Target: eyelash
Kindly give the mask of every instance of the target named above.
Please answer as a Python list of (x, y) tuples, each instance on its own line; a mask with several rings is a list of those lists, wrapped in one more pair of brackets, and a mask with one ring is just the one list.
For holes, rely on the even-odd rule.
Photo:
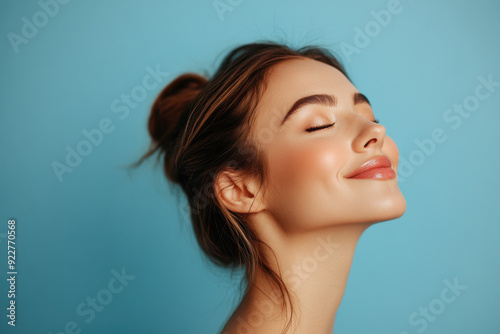
[(334, 123), (330, 123), (332, 124), (318, 126), (314, 127), (313, 127), (306, 129), (306, 131), (311, 132), (322, 129), (331, 127), (336, 124)]
[[(332, 127), (336, 123), (332, 123), (330, 124), (324, 125), (313, 127), (306, 129), (306, 131), (311, 132), (323, 129)], [(372, 122), (379, 124), (379, 120), (377, 119), (376, 119)]]

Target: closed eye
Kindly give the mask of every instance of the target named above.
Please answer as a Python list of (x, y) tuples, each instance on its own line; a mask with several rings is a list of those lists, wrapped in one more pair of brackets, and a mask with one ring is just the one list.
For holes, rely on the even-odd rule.
[[(306, 129), (306, 131), (311, 132), (323, 129), (332, 127), (336, 123), (332, 123), (330, 124), (324, 125), (313, 127)], [(378, 119), (374, 119), (374, 121), (373, 122), (378, 124), (380, 123)]]
[(306, 131), (311, 132), (318, 130), (327, 128), (331, 127), (336, 124), (335, 123), (331, 123), (331, 124), (324, 125), (313, 127), (306, 129)]

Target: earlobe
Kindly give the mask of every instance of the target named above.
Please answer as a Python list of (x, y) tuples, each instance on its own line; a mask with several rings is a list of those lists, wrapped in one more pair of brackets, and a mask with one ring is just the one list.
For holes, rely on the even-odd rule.
[(248, 176), (243, 175), (243, 173), (230, 170), (226, 170), (219, 173), (215, 180), (215, 190), (219, 200), (228, 210), (239, 213), (244, 213), (255, 212), (259, 210), (256, 196), (257, 192), (254, 186), (254, 181)]

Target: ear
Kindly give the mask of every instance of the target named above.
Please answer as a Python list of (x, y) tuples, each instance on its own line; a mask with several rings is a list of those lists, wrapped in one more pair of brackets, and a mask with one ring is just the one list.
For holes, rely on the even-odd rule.
[(253, 213), (261, 211), (264, 208), (261, 193), (259, 190), (259, 185), (255, 177), (244, 174), (240, 171), (229, 170), (221, 171), (215, 180), (215, 191), (221, 203), (229, 210), (238, 213)]

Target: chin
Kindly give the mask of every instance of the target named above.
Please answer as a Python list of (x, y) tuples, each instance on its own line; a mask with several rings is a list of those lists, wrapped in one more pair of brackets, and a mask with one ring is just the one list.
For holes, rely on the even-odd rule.
[(368, 223), (375, 223), (392, 220), (400, 217), (406, 212), (406, 202), (404, 197), (398, 188), (397, 191), (387, 194), (382, 195), (365, 200), (363, 203), (358, 203), (358, 207), (363, 208), (362, 210), (357, 209), (358, 213), (356, 221)]
[(374, 209), (377, 213), (376, 215), (378, 219), (373, 222), (379, 222), (391, 220), (396, 219), (400, 217), (405, 213), (406, 209), (406, 202), (404, 197), (401, 193), (397, 196), (392, 196), (387, 198), (382, 201), (379, 201)]

